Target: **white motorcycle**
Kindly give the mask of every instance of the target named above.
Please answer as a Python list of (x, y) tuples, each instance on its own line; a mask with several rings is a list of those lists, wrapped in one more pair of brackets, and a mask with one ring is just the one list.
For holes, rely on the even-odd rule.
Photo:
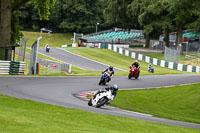
[(109, 103), (113, 100), (115, 96), (113, 95), (112, 94), (111, 90), (105, 91), (107, 90), (103, 91), (97, 91), (91, 98), (88, 102), (89, 107), (90, 106), (94, 106), (98, 108), (100, 108), (100, 107), (105, 105), (103, 104), (108, 104)]

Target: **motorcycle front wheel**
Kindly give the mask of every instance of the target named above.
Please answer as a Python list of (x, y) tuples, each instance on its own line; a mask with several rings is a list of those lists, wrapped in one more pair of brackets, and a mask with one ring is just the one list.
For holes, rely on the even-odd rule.
[(100, 85), (103, 83), (103, 79), (101, 78), (99, 82), (99, 86)]
[(103, 97), (100, 99), (99, 100), (97, 103), (96, 107), (99, 108), (108, 102), (108, 98), (107, 97)]
[(92, 100), (91, 98), (88, 102), (88, 105), (91, 106), (92, 106)]
[(129, 79), (131, 79), (131, 73), (129, 73), (128, 78)]

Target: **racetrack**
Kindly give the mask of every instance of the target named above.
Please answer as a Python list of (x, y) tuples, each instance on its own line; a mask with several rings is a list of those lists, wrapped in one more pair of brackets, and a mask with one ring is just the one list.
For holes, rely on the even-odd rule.
[[(0, 79), (0, 93), (3, 94), (23, 99), (29, 99), (45, 103), (61, 106), (89, 111), (94, 112), (113, 115), (120, 116), (128, 117), (142, 120), (162, 123), (166, 124), (179, 126), (196, 128), (200, 129), (200, 124), (195, 124), (184, 122), (182, 122), (153, 117), (150, 115), (142, 114), (134, 112), (127, 111), (107, 106), (100, 109), (88, 106), (86, 101), (83, 101), (73, 96), (73, 94), (87, 91), (103, 89), (106, 86), (99, 86), (98, 84), (100, 77), (34, 77), (16, 76), (12, 77), (2, 76)], [(200, 75), (187, 74), (189, 75), (162, 75), (142, 76), (137, 80), (128, 80), (127, 76), (115, 76), (112, 80), (109, 85), (116, 84), (122, 89), (138, 89), (158, 87), (165, 86), (177, 85), (195, 83), (200, 82)]]

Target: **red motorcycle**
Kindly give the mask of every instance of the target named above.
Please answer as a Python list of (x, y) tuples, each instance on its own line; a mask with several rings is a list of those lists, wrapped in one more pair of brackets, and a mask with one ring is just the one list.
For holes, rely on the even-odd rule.
[(140, 69), (135, 67), (136, 66), (130, 66), (129, 69), (130, 67), (130, 71), (128, 77), (130, 79), (133, 77), (135, 77), (135, 79), (138, 79), (140, 73)]

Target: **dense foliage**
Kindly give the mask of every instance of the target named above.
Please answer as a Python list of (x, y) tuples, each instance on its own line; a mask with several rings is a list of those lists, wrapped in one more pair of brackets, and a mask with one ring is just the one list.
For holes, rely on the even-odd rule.
[[(1, 0), (0, 2), (2, 6), (1, 5), (0, 12), (0, 35), (2, 42), (2, 46), (15, 45), (20, 39), (22, 35), (19, 30), (23, 28), (21, 26), (20, 28), (20, 23), (18, 18), (19, 14), (17, 13), (16, 12), (22, 7), (28, 3), (33, 3), (34, 7), (33, 5), (32, 9), (36, 7), (37, 11), (36, 13), (40, 15), (39, 16), (38, 18), (43, 19), (47, 19), (48, 21), (48, 17), (50, 13), (50, 8), (54, 5), (55, 1), (56, 0), (10, 0), (4, 1), (6, 0)], [(31, 16), (29, 16), (29, 12), (21, 12), (21, 16), (25, 17), (23, 18), (26, 19)], [(30, 10), (30, 7), (29, 9), (26, 10)]]
[[(19, 25), (25, 29), (26, 30), (30, 30), (39, 31), (43, 27), (51, 29), (55, 32), (75, 32), (90, 33), (95, 32), (95, 30), (97, 23), (100, 23), (99, 28), (102, 30), (106, 29), (110, 29), (113, 27), (119, 27), (129, 29), (143, 29), (146, 38), (156, 34), (165, 33), (166, 41), (167, 43), (168, 39), (168, 34), (171, 32), (177, 32), (178, 34), (177, 44), (181, 42), (183, 30), (188, 29), (198, 32), (200, 31), (200, 24), (199, 26), (200, 18), (200, 0), (194, 0), (191, 2), (187, 0), (94, 0), (28, 0), (10, 0), (12, 5), (12, 39), (14, 41), (19, 39), (20, 33), (18, 33), (19, 29), (20, 29)], [(18, 25), (18, 20), (17, 15), (19, 18), (19, 23)]]
[[(178, 37), (177, 42), (178, 45), (182, 40), (182, 36), (183, 30), (188, 29), (198, 32), (200, 31), (200, 26), (198, 25), (200, 21), (200, 7), (199, 9), (200, 1), (198, 0), (193, 0), (192, 2), (187, 0), (108, 0), (108, 5), (105, 11), (107, 11), (107, 16), (111, 16), (111, 18), (113, 17), (112, 21), (117, 22), (119, 22), (125, 24), (130, 23), (130, 22), (126, 20), (133, 20), (131, 23), (139, 23), (140, 26), (144, 28), (143, 32), (147, 35), (151, 34), (155, 34), (155, 31), (159, 31), (165, 33), (165, 40), (167, 45), (169, 41), (169, 33), (173, 31), (177, 33)], [(108, 21), (112, 20), (110, 18), (106, 20)]]
[(95, 28), (97, 23), (102, 23), (103, 21), (103, 9), (104, 9), (103, 5), (103, 1), (99, 0), (94, 0), (96, 1), (90, 0), (57, 0), (54, 6), (51, 10), (51, 13), (49, 17), (49, 20), (40, 20), (40, 18), (37, 13), (36, 9), (32, 8), (35, 6), (34, 3), (30, 4), (28, 4), (24, 7), (19, 10), (18, 14), (20, 18), (20, 22), (25, 29), (32, 29), (39, 32), (39, 28), (45, 27), (51, 29), (55, 32), (82, 32), (84, 33), (95, 32)]

